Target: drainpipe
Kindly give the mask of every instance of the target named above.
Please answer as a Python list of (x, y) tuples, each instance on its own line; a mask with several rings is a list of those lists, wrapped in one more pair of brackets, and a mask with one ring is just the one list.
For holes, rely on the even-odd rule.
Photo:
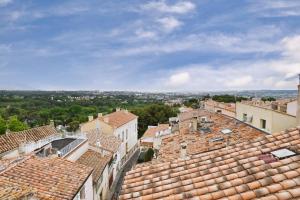
[(300, 126), (300, 75), (299, 73), (299, 77), (298, 92), (298, 98), (297, 103), (298, 101), (297, 106), (297, 112), (296, 116), (297, 122), (297, 126)]

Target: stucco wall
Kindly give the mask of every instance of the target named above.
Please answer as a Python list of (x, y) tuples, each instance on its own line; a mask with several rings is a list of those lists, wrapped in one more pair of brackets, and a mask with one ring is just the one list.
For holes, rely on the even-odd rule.
[[(126, 142), (128, 145), (128, 151), (129, 151), (136, 145), (138, 141), (137, 124), (137, 119), (135, 119), (120, 127), (115, 130), (114, 135), (115, 136), (119, 138), (123, 141), (121, 147), (121, 157), (124, 157), (126, 153)], [(126, 130), (128, 130), (128, 136), (126, 139)], [(122, 138), (123, 136), (123, 132), (124, 134), (124, 138)]]
[(253, 116), (252, 122), (246, 122), (253, 126), (257, 128), (261, 129), (261, 119), (267, 120), (266, 121), (266, 129), (262, 129), (265, 131), (269, 133), (273, 133), (282, 131), (289, 128), (297, 126), (296, 125), (296, 118), (292, 116), (282, 113), (277, 112), (272, 110), (254, 106), (244, 104), (240, 103), (236, 103), (236, 118), (239, 120), (243, 121), (243, 113), (247, 114), (248, 117)]
[(63, 158), (66, 158), (67, 160), (74, 161), (75, 161), (79, 159), (89, 148), (88, 142), (87, 141), (84, 143), (79, 145), (76, 149), (72, 151)]
[(83, 124), (82, 124), (80, 128), (81, 132), (85, 132), (97, 129), (97, 128), (101, 129), (101, 131), (105, 134), (112, 134), (114, 130), (113, 128), (102, 121), (97, 119), (95, 119), (95, 120), (87, 122)]

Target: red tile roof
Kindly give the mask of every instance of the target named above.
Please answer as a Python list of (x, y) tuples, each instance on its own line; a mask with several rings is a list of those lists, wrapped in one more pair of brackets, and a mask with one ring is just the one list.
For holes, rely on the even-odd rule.
[(95, 130), (87, 131), (86, 134), (90, 145), (94, 147), (98, 147), (97, 144), (98, 140), (99, 141), (102, 149), (115, 153), (118, 151), (120, 144), (121, 146), (122, 141), (116, 137), (112, 135), (108, 135), (104, 134), (99, 130), (97, 129), (93, 129)]
[[(170, 136), (163, 138), (160, 150), (159, 149), (158, 160), (168, 161), (179, 158), (180, 150), (180, 144), (184, 142), (188, 144), (187, 147), (187, 152), (189, 155), (211, 150), (223, 147), (227, 145), (231, 145), (235, 143), (251, 140), (261, 136), (265, 135), (265, 133), (244, 123), (232, 118), (228, 117), (224, 115), (204, 111), (203, 110), (199, 116), (205, 116), (210, 123), (198, 124), (198, 128), (204, 128), (209, 127), (210, 132), (206, 133), (202, 133), (198, 130), (192, 133), (189, 131), (189, 127), (192, 120), (188, 119), (180, 123), (180, 129), (179, 133), (170, 135)], [(233, 132), (228, 136), (221, 133), (222, 129), (229, 129)], [(222, 138), (222, 140), (212, 142), (212, 140), (218, 138)]]
[(89, 150), (83, 154), (76, 162), (92, 168), (94, 169), (93, 174), (93, 181), (96, 182), (97, 182), (99, 178), (100, 178), (105, 167), (109, 162), (112, 157), (111, 155), (107, 155), (103, 156), (99, 153), (92, 150)]
[(30, 196), (34, 196), (34, 195), (36, 191), (29, 185), (27, 186), (16, 183), (11, 182), (9, 178), (1, 176), (0, 177), (0, 199), (3, 200), (17, 200)]
[(139, 117), (135, 115), (126, 110), (121, 110), (109, 114), (99, 118), (108, 124), (115, 128), (118, 128), (127, 123), (133, 120), (138, 118)]
[[(128, 172), (124, 181), (120, 198), (121, 200), (138, 198), (143, 200), (150, 199), (203, 199), (207, 200), (214, 199), (227, 199), (231, 200), (236, 199), (246, 200), (251, 199), (263, 199), (267, 200), (276, 199), (300, 199), (300, 133), (298, 129), (290, 129), (289, 131), (271, 135), (267, 135), (257, 138), (253, 141), (245, 141), (228, 147), (192, 155), (186, 159), (178, 159), (164, 163), (138, 167), (133, 170)], [(296, 152), (298, 155), (275, 161), (277, 162), (267, 163), (259, 157), (263, 154), (267, 154), (281, 148), (288, 148)]]
[(160, 131), (164, 131), (168, 129), (169, 129), (169, 124), (160, 124), (157, 126), (149, 127), (144, 134), (142, 138), (149, 137), (155, 137), (155, 134)]
[(6, 135), (1, 135), (0, 138), (0, 154), (9, 151), (13, 150), (19, 147), (21, 143), (34, 141), (35, 142), (42, 139), (58, 134), (59, 134), (53, 126), (49, 125), (45, 126), (43, 126), (26, 130), (18, 132), (12, 132)]
[(15, 166), (9, 168), (2, 173), (0, 175), (1, 178), (9, 179), (8, 186), (12, 184), (17, 184), (23, 187), (31, 187), (36, 193), (37, 198), (43, 200), (51, 200), (49, 199), (62, 200), (73, 199), (92, 172), (92, 168), (60, 158), (43, 158), (31, 157), (26, 159)]

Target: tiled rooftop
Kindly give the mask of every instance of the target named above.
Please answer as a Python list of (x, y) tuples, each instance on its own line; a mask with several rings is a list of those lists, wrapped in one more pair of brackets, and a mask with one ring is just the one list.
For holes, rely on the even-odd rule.
[(99, 118), (101, 119), (110, 125), (115, 128), (118, 128), (127, 123), (137, 118), (137, 116), (133, 114), (126, 110), (120, 110), (106, 115)]
[(94, 169), (93, 174), (93, 181), (96, 182), (97, 182), (106, 166), (109, 162), (112, 157), (110, 154), (110, 156), (108, 155), (103, 156), (99, 153), (92, 150), (89, 150), (83, 154), (76, 162), (92, 168)]
[(31, 196), (35, 194), (35, 190), (32, 187), (23, 185), (19, 185), (18, 183), (14, 183), (9, 180), (11, 179), (1, 176), (0, 177), (0, 199), (3, 200), (18, 200), (26, 197)]
[[(32, 188), (32, 192), (36, 192), (37, 198), (43, 200), (51, 200), (49, 199), (62, 200), (73, 199), (81, 187), (85, 182), (92, 172), (92, 168), (60, 158), (43, 158), (31, 157), (26, 159), (14, 166), (10, 167), (6, 170), (0, 174), (1, 187), (11, 187), (11, 185), (18, 185), (13, 191), (17, 190), (17, 195), (27, 194), (29, 188)], [(1, 190), (0, 195), (4, 193)]]
[(160, 124), (157, 126), (149, 127), (144, 134), (142, 138), (151, 137), (155, 137), (155, 135), (157, 132), (167, 130), (169, 128), (169, 124)]
[[(212, 113), (205, 111), (201, 111), (200, 117), (205, 116), (212, 123), (207, 123), (202, 126), (203, 130), (207, 133), (201, 133), (201, 127), (199, 127), (197, 131), (193, 133), (190, 133), (189, 128), (191, 120), (185, 120), (184, 122), (180, 122), (180, 129), (179, 133), (163, 138), (160, 150), (159, 151), (158, 159), (163, 161), (167, 161), (179, 158), (180, 150), (180, 144), (184, 142), (187, 143), (187, 154), (190, 155), (223, 147), (227, 145), (231, 145), (240, 142), (251, 140), (256, 138), (265, 134), (265, 133), (246, 124), (229, 117), (220, 114)], [(233, 132), (229, 135), (226, 135), (221, 132), (224, 129), (229, 129)]]
[(122, 141), (116, 137), (112, 135), (108, 135), (104, 134), (99, 130), (97, 129), (96, 129), (86, 132), (87, 137), (90, 145), (94, 147), (98, 147), (96, 142), (100, 142), (101, 148), (110, 152), (115, 153), (117, 152), (120, 145), (121, 145)]
[(18, 132), (10, 133), (6, 135), (1, 135), (0, 138), (0, 154), (14, 149), (19, 147), (21, 143), (34, 141), (35, 142), (42, 139), (53, 136), (58, 134), (58, 133), (54, 127), (50, 125), (46, 125), (48, 126), (43, 126), (22, 131)]
[[(288, 131), (271, 135), (265, 135), (257, 138), (252, 141), (247, 141), (219, 149), (196, 154), (191, 156), (185, 160), (179, 159), (164, 163), (138, 167), (133, 170), (128, 172), (124, 181), (120, 198), (121, 200), (128, 199), (138, 199), (145, 200), (156, 199), (175, 200), (180, 199), (209, 200), (214, 199), (233, 200), (237, 199), (244, 200), (254, 199), (267, 200), (300, 199), (300, 134), (298, 129), (291, 129)], [(271, 162), (267, 162), (260, 158), (263, 155), (269, 155), (271, 151), (284, 148), (288, 148), (298, 154), (281, 160), (276, 159)]]

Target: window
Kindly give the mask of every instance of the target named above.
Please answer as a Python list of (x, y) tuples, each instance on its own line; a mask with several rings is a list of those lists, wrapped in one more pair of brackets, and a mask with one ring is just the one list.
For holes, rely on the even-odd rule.
[(128, 139), (128, 129), (126, 129), (126, 139)]
[(124, 131), (122, 131), (122, 142), (124, 142)]
[(261, 129), (266, 129), (266, 120), (265, 119), (261, 119), (260, 121), (260, 125)]
[(118, 134), (118, 139), (120, 139), (120, 134)]

